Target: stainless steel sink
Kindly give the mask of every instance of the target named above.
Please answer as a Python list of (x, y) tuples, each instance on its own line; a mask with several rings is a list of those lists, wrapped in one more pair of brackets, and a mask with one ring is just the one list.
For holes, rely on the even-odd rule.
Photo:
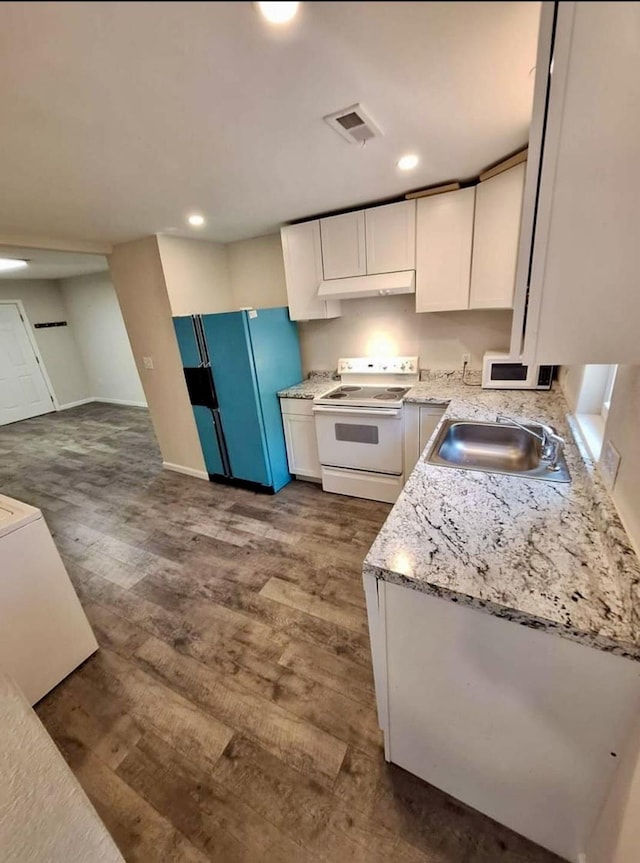
[[(446, 467), (511, 475), (552, 482), (570, 482), (570, 476), (563, 455), (558, 458), (557, 470), (551, 469), (549, 460), (542, 459), (540, 441), (522, 428), (502, 423), (450, 420), (445, 420), (425, 459), (430, 464)], [(535, 432), (536, 426), (525, 426)]]

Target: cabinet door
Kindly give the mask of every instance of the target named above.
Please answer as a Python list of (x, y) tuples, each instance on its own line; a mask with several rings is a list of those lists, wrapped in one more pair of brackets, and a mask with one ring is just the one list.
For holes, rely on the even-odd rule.
[(525, 361), (558, 364), (637, 364), (640, 360), (640, 292), (637, 285), (640, 268), (640, 244), (637, 231), (640, 224), (640, 163), (637, 143), (640, 139), (640, 55), (638, 51), (639, 13), (638, 3), (566, 3), (559, 4), (537, 213), (524, 350)]
[(419, 418), (419, 445), (420, 453), (422, 453), (434, 432), (440, 421), (446, 408), (442, 407), (435, 406), (420, 407)]
[(477, 185), (471, 275), (470, 309), (492, 308), (512, 308), (513, 304), (526, 163), (522, 163)]
[(456, 310), (466, 310), (469, 306), (469, 298), (475, 198), (475, 188), (472, 187), (419, 199), (417, 205), (416, 280), (416, 312)]
[(304, 320), (330, 318), (340, 315), (340, 301), (327, 301), (319, 299), (317, 294), (320, 283), (323, 277), (319, 222), (317, 220), (281, 228), (281, 236), (290, 320)]
[(292, 474), (311, 479), (321, 479), (321, 473), (315, 429), (315, 424), (313, 416), (283, 413), (283, 421), (289, 469)]
[(411, 200), (368, 209), (365, 212), (366, 244), (366, 271), (369, 275), (414, 269), (416, 236), (415, 218), (416, 210), (415, 201)]
[(322, 259), (324, 279), (335, 279), (366, 275), (365, 222), (364, 211), (358, 211), (320, 220), (322, 252)]
[(404, 478), (406, 482), (414, 468), (442, 417), (447, 406), (432, 405), (420, 406), (413, 404), (407, 404), (404, 408)]

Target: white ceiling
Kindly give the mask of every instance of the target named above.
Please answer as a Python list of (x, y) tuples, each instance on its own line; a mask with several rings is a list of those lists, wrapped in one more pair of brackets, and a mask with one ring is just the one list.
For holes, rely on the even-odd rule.
[[(412, 188), (471, 175), (526, 143), (531, 106), (539, 10), (538, 2), (307, 2), (293, 25), (283, 31), (266, 24), (250, 2), (144, 2), (40, 3), (4, 2), (0, 32), (0, 101), (3, 113), (0, 156), (0, 236), (47, 236), (116, 243), (169, 229), (223, 242), (269, 233), (288, 220), (393, 196)], [(344, 141), (322, 121), (322, 116), (361, 101), (386, 134), (361, 149)], [(394, 163), (405, 152), (418, 152), (422, 162), (410, 175), (400, 173)], [(208, 222), (199, 232), (184, 227), (186, 214), (202, 211)]]
[(0, 245), (0, 257), (23, 259), (29, 262), (27, 267), (19, 270), (9, 271), (0, 271), (0, 279), (10, 280), (23, 279), (58, 279), (104, 271), (108, 269), (107, 261), (104, 256), (98, 255), (74, 253)]

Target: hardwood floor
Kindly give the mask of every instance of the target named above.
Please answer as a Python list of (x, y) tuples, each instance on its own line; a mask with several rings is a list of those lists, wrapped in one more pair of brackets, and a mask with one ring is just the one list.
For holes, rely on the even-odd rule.
[(389, 511), (388, 505), (325, 494), (311, 484), (294, 482), (272, 498), (163, 471), (146, 411), (94, 404), (0, 428), (0, 479), (2, 492), (42, 508), (102, 649), (41, 702), (36, 710), (129, 862), (212, 861), (235, 863), (324, 861), (361, 863), (550, 863), (557, 858), (383, 760), (376, 713), (360, 567), (366, 551)]

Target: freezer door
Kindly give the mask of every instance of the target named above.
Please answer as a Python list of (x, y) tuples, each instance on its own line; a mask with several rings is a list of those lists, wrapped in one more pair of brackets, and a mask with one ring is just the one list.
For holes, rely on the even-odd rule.
[(265, 432), (260, 404), (245, 311), (202, 316), (202, 324), (213, 373), (215, 387), (232, 476), (236, 478), (266, 486), (272, 486), (272, 478), (266, 448)]
[(188, 368), (196, 368), (202, 365), (203, 363), (195, 331), (194, 320), (192, 316), (173, 317), (173, 322), (183, 367)]
[(288, 465), (281, 410), (277, 392), (300, 381), (302, 374), (297, 324), (290, 320), (287, 307), (245, 311), (250, 336), (258, 389), (258, 393), (266, 437), (266, 442), (274, 489), (278, 490), (291, 480)]

